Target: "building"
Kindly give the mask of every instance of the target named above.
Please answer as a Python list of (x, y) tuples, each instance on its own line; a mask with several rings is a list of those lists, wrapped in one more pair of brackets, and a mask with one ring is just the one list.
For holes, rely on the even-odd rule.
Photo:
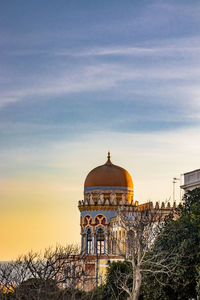
[(123, 209), (127, 214), (132, 215), (146, 209), (151, 209), (153, 212), (158, 210), (165, 216), (173, 210), (174, 206), (172, 208), (169, 202), (166, 206), (163, 202), (160, 207), (158, 203), (154, 206), (152, 202), (141, 204), (134, 200), (134, 190), (132, 178), (128, 171), (123, 168), (113, 164), (110, 157), (110, 153), (108, 152), (107, 160), (105, 164), (97, 167), (90, 171), (85, 180), (84, 187), (84, 199), (79, 202), (78, 207), (80, 211), (81, 241), (81, 254), (85, 256), (84, 267), (84, 271), (90, 279), (84, 287), (85, 290), (90, 290), (96, 285), (101, 284), (105, 275), (106, 269), (110, 262), (124, 260), (126, 257), (128, 249), (128, 235), (125, 229), (120, 226), (119, 217), (120, 216), (119, 212)]
[(184, 174), (184, 184), (180, 187), (185, 191), (192, 190), (196, 188), (200, 188), (200, 169), (199, 169), (185, 173)]

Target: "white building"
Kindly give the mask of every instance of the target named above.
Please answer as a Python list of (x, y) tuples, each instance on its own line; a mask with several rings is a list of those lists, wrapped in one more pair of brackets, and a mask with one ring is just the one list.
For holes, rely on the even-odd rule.
[(192, 190), (196, 188), (200, 188), (200, 169), (199, 169), (185, 173), (184, 174), (184, 184), (180, 187), (185, 190), (183, 191)]

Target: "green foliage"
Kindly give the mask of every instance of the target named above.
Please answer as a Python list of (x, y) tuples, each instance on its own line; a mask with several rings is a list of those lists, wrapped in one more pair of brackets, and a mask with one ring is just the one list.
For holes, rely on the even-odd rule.
[(148, 275), (143, 278), (142, 291), (145, 299), (168, 299), (168, 300), (196, 298), (199, 287), (199, 271), (200, 265), (199, 261), (200, 245), (200, 188), (190, 191), (185, 194), (183, 204), (178, 207), (177, 212), (178, 218), (174, 219), (170, 216), (167, 219), (165, 223), (162, 235), (158, 237), (157, 241), (155, 242), (154, 253), (163, 253), (164, 256), (167, 252), (169, 256), (168, 262), (169, 266), (173, 264), (176, 266), (170, 276), (169, 276), (164, 273)]
[(87, 300), (92, 299), (88, 297), (89, 295), (85, 292), (78, 289), (73, 288), (75, 289), (70, 288), (70, 289), (67, 288), (63, 290), (60, 290), (60, 292), (58, 296), (58, 299), (61, 300), (71, 300), (69, 299), (78, 300)]
[(121, 286), (124, 282), (124, 284), (131, 289), (132, 283), (132, 266), (130, 262), (124, 261), (117, 261), (119, 262), (114, 262), (110, 264), (107, 270), (106, 283), (103, 290), (103, 298), (101, 299), (127, 299), (128, 295), (125, 291), (122, 290)]
[(97, 287), (96, 287), (90, 292), (87, 293), (86, 298), (83, 299), (85, 300), (104, 300), (108, 299), (109, 297), (107, 299), (105, 290), (105, 285), (101, 285)]

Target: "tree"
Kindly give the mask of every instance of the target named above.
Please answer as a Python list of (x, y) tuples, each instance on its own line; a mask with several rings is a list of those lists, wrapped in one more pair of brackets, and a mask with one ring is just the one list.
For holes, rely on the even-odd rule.
[(58, 246), (54, 249), (49, 248), (45, 249), (43, 254), (35, 252), (31, 252), (19, 259), (23, 262), (30, 273), (32, 278), (44, 280), (55, 280), (58, 285), (63, 287), (74, 288), (78, 283), (81, 278), (83, 268), (82, 267), (82, 262), (84, 257), (80, 255), (80, 250), (78, 246), (71, 245), (64, 247)]
[(25, 280), (31, 275), (29, 271), (24, 264), (25, 263), (19, 260), (15, 260), (17, 261), (14, 261), (3, 263), (0, 264), (0, 284), (2, 293), (7, 295), (13, 293), (16, 287), (17, 287)]
[[(173, 255), (176, 262), (176, 271), (171, 276), (167, 276), (164, 274), (157, 274), (146, 279), (144, 282), (143, 290), (146, 295), (146, 299), (155, 298), (162, 294), (162, 299), (181, 299), (196, 298), (199, 291), (200, 249), (200, 188), (188, 192), (184, 195), (183, 204), (178, 207), (176, 212), (179, 218), (174, 219), (169, 217), (165, 222), (162, 234), (157, 239), (154, 244), (153, 253), (158, 252), (163, 253), (163, 251), (169, 253), (173, 250)], [(166, 284), (157, 284), (163, 282)]]
[[(0, 264), (0, 282), (3, 289), (4, 287), (4, 292), (14, 292), (16, 299), (42, 299), (51, 298), (56, 299), (56, 295), (60, 293), (60, 288), (70, 290), (72, 295), (71, 299), (75, 299), (76, 287), (82, 287), (82, 282), (85, 276), (83, 269), (84, 256), (80, 254), (80, 250), (78, 246), (70, 245), (65, 247), (58, 246), (54, 249), (50, 248), (45, 249), (44, 253), (31, 252), (18, 258), (16, 261), (4, 264)], [(53, 292), (54, 297), (46, 297)]]
[(33, 278), (31, 278), (27, 280), (22, 282), (15, 290), (12, 296), (16, 299), (24, 300), (45, 299), (60, 299), (59, 294), (60, 296), (60, 290), (54, 280), (45, 280)]
[[(132, 212), (120, 211), (119, 214), (120, 226), (125, 229), (127, 237), (127, 250), (126, 261), (131, 264), (130, 273), (121, 273), (121, 275), (117, 277), (115, 284), (128, 295), (129, 299), (136, 300), (139, 298), (142, 281), (146, 273), (147, 274), (166, 274), (166, 276), (172, 275), (176, 269), (176, 264), (173, 251), (169, 252), (164, 250), (160, 251), (153, 251), (155, 241), (158, 236), (162, 235), (162, 231), (164, 219), (165, 216), (162, 209), (153, 209), (151, 205), (141, 208), (139, 208)], [(132, 282), (130, 283), (130, 278)]]
[(131, 288), (132, 282), (132, 266), (130, 262), (124, 261), (118, 261), (116, 262), (112, 262), (107, 269), (106, 280), (106, 281), (102, 294), (102, 298), (105, 299), (126, 299), (128, 295), (121, 287), (122, 283), (130, 288)]

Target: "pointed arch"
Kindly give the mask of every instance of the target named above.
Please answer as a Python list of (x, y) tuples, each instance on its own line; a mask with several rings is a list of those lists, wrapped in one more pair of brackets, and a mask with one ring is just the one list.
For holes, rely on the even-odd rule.
[(92, 240), (93, 240), (92, 237), (92, 231), (90, 227), (88, 227), (86, 234), (86, 253), (88, 254), (92, 254), (93, 250), (92, 243), (93, 245)]
[(101, 214), (99, 214), (95, 216), (94, 221), (95, 226), (100, 226), (98, 225), (106, 226), (107, 222), (107, 220), (105, 216)]
[(99, 227), (96, 232), (96, 253), (100, 255), (103, 254), (105, 254), (105, 232), (103, 228), (101, 227)]

